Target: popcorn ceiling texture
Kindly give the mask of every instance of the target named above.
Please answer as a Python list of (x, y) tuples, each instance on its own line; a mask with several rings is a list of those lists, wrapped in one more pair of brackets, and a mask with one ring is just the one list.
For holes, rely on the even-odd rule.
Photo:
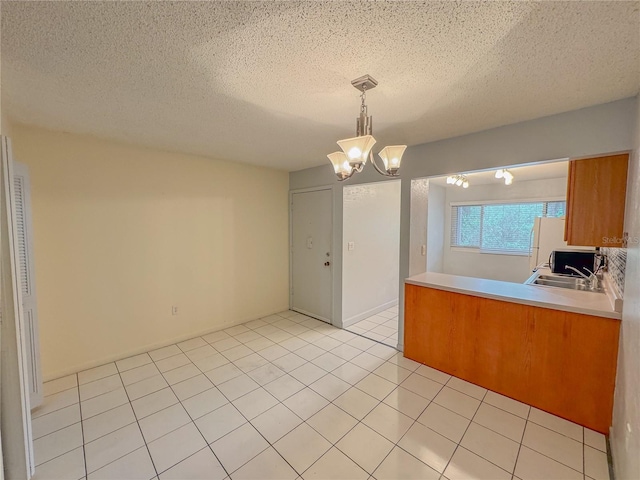
[(369, 72), (380, 84), (367, 96), (378, 144), (417, 144), (637, 95), (640, 76), (639, 2), (135, 2), (6, 2), (2, 3), (2, 71), (3, 105), (12, 121), (66, 131), (92, 134), (131, 143), (290, 170), (325, 164), (326, 154), (336, 150), (335, 140), (354, 134), (360, 94), (349, 85), (352, 79)]

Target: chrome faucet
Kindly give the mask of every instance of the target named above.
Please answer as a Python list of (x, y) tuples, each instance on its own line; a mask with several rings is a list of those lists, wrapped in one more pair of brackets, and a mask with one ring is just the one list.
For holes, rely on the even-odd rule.
[(588, 281), (589, 288), (593, 290), (598, 290), (598, 282), (599, 280), (596, 274), (585, 267), (582, 268), (587, 271), (590, 275), (588, 276), (583, 273), (573, 266), (565, 265), (565, 269), (568, 269), (573, 271)]

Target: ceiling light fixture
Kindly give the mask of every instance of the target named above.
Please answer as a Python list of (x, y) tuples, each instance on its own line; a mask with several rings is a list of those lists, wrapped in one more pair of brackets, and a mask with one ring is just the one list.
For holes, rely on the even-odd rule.
[(466, 176), (464, 175), (451, 175), (447, 177), (446, 182), (448, 184), (459, 186), (461, 186), (465, 189), (469, 187), (469, 182)]
[(354, 87), (362, 92), (360, 114), (357, 120), (355, 137), (337, 141), (342, 151), (338, 151), (327, 155), (333, 166), (339, 181), (343, 181), (349, 178), (354, 174), (361, 172), (369, 159), (378, 173), (387, 176), (396, 177), (401, 164), (403, 154), (407, 146), (403, 145), (388, 146), (382, 149), (378, 154), (382, 160), (385, 169), (380, 168), (375, 161), (372, 150), (376, 142), (372, 134), (372, 116), (368, 116), (367, 107), (365, 103), (367, 90), (371, 90), (377, 86), (377, 81), (369, 75), (365, 75), (351, 82)]
[(509, 170), (505, 169), (498, 169), (495, 174), (495, 178), (501, 179), (505, 179), (504, 180), (505, 185), (511, 185), (513, 182), (514, 176)]

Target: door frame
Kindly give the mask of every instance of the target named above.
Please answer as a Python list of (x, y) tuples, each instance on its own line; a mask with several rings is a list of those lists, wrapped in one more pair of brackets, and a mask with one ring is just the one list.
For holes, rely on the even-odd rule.
[[(335, 248), (333, 235), (334, 231), (335, 208), (334, 189), (332, 185), (319, 186), (299, 189), (289, 190), (289, 206), (288, 210), (289, 216), (289, 309), (291, 310), (293, 306), (293, 222), (293, 195), (297, 194), (328, 190), (331, 194), (331, 231), (330, 240), (331, 258), (332, 266), (335, 266)], [(334, 319), (334, 313), (335, 297), (333, 288), (335, 271), (333, 268), (330, 275), (331, 281), (330, 289), (331, 293), (331, 316), (328, 323), (333, 325)], [(320, 319), (324, 321), (328, 319)], [(313, 316), (309, 314), (307, 316)]]

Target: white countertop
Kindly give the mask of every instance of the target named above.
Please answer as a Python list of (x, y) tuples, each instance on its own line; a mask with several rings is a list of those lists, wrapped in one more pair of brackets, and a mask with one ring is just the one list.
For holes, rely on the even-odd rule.
[(535, 285), (530, 285), (507, 282), (439, 273), (427, 272), (407, 278), (404, 283), (464, 294), (540, 307), (616, 319), (621, 319), (621, 314), (614, 311), (609, 298), (606, 294)]

